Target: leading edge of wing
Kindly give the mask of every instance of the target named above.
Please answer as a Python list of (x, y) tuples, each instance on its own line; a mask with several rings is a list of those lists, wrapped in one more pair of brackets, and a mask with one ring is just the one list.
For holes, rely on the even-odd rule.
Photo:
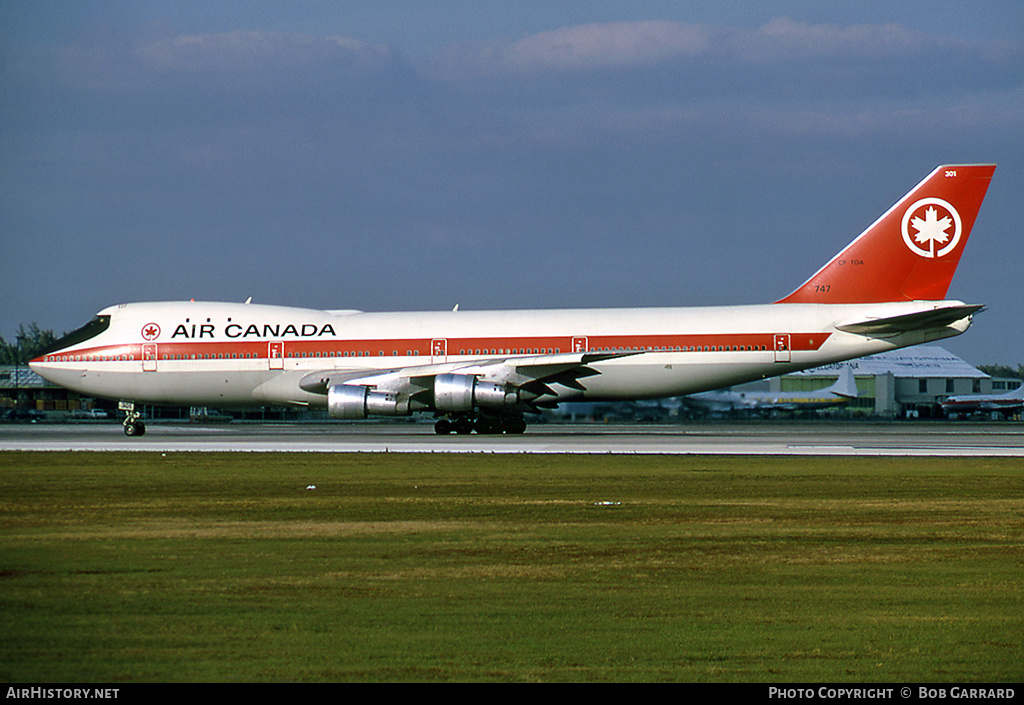
[(490, 380), (518, 376), (531, 380), (542, 380), (573, 371), (583, 372), (580, 377), (598, 373), (585, 367), (592, 363), (640, 354), (644, 351), (610, 351), (598, 353), (583, 352), (481, 359), (470, 361), (430, 363), (376, 370), (326, 369), (308, 374), (300, 380), (299, 387), (305, 391), (317, 394), (326, 394), (329, 387), (341, 384), (370, 386), (384, 388), (407, 384), (427, 388), (432, 378), (441, 374), (457, 374), (476, 375)]

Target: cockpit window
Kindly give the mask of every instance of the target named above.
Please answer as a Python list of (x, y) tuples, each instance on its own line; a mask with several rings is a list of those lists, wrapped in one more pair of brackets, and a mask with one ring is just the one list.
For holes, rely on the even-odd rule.
[(78, 344), (88, 340), (104, 332), (110, 325), (110, 315), (101, 315), (96, 317), (80, 328), (64, 336), (58, 340), (51, 346), (39, 355), (45, 355), (53, 353)]

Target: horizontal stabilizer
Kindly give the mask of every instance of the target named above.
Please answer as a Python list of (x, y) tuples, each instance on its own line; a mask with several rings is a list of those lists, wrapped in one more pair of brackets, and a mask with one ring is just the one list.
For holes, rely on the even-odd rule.
[(872, 337), (889, 337), (913, 331), (943, 328), (971, 316), (983, 309), (983, 305), (971, 305), (961, 304), (908, 314), (883, 318), (870, 319), (836, 325), (837, 329), (845, 332)]

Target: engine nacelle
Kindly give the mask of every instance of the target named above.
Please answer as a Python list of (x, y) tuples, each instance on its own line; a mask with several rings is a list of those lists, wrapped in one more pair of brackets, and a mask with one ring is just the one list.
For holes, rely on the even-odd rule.
[(508, 390), (502, 385), (490, 382), (481, 381), (473, 375), (441, 374), (434, 378), (434, 405), (437, 411), (452, 412), (470, 412), (476, 407), (482, 407), (490, 409), (513, 410), (519, 402), (518, 392)]
[(328, 388), (328, 413), (331, 418), (348, 419), (364, 419), (371, 415), (400, 416), (410, 415), (411, 411), (408, 400), (400, 400), (395, 393), (372, 391), (369, 387), (353, 385), (333, 385)]

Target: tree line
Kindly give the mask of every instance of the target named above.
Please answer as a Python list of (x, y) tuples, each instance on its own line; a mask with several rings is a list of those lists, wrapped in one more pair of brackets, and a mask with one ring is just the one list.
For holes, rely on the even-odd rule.
[(1005, 365), (1000, 365), (989, 364), (985, 365), (979, 365), (978, 369), (993, 377), (1006, 377), (1011, 378), (1024, 379), (1024, 364), (1019, 365), (1015, 368)]
[(8, 342), (0, 334), (0, 365), (24, 365), (50, 347), (56, 342), (57, 338), (52, 330), (41, 329), (35, 322), (26, 325), (20, 323), (14, 342)]

